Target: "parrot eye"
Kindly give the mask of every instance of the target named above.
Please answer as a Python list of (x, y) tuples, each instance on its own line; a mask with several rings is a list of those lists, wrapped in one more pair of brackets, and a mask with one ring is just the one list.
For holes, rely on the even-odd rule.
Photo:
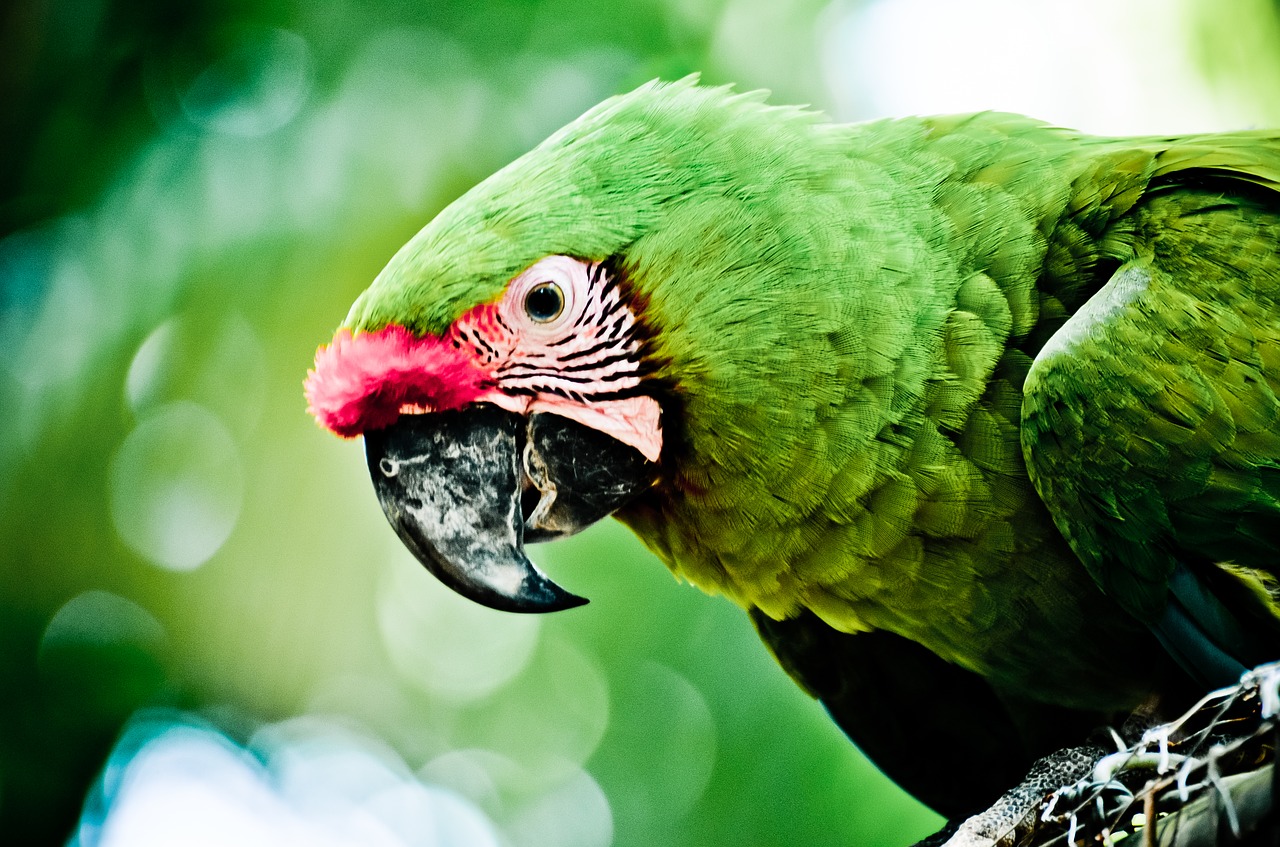
[(545, 341), (558, 336), (572, 317), (580, 313), (584, 293), (590, 281), (588, 267), (583, 261), (568, 256), (552, 255), (539, 260), (509, 282), (509, 290), (502, 299), (501, 306), (510, 325)]
[(525, 296), (524, 303), (524, 308), (528, 316), (534, 321), (540, 323), (549, 323), (559, 317), (564, 310), (565, 300), (564, 294), (559, 285), (552, 282), (542, 282), (531, 288)]

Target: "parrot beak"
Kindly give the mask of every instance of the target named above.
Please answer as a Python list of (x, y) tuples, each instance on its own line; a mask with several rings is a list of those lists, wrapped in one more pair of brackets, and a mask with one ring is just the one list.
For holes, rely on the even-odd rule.
[(590, 428), (556, 415), (537, 413), (527, 418), (489, 404), (478, 404), (458, 411), (403, 415), (390, 427), (365, 433), (367, 461), (375, 490), (387, 518), (405, 545), (431, 573), (456, 592), (483, 605), (510, 612), (552, 612), (585, 604), (587, 600), (566, 591), (538, 570), (523, 551), (524, 541), (544, 541), (572, 534), (613, 512), (656, 480), (656, 466), (630, 447)]

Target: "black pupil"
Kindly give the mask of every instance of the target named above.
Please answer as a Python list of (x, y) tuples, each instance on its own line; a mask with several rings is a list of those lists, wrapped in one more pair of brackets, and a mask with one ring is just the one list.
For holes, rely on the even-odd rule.
[(525, 303), (526, 311), (532, 319), (542, 322), (550, 321), (560, 314), (563, 303), (561, 292), (556, 286), (550, 283), (542, 283), (535, 287), (527, 294)]

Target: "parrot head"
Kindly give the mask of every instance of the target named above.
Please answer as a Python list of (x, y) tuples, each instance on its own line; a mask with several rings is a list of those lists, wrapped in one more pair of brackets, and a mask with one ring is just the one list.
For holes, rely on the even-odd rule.
[(441, 333), (417, 335), (398, 322), (370, 331), (342, 331), (319, 355), (307, 382), (311, 409), (321, 423), (342, 436), (364, 435), (369, 470), (383, 510), (405, 544), (431, 572), (460, 594), (490, 606), (511, 611), (553, 611), (585, 603), (547, 579), (525, 556), (522, 544), (571, 534), (606, 516), (653, 482), (662, 448), (661, 406), (643, 383), (643, 335), (617, 274), (603, 262), (553, 254), (536, 262), (510, 280), (496, 300), (469, 308)]
[[(838, 357), (783, 342), (776, 327), (798, 339), (829, 335), (847, 324), (847, 300), (781, 283), (798, 269), (844, 267), (848, 242), (815, 221), (847, 166), (835, 129), (804, 109), (766, 106), (763, 92), (738, 94), (687, 80), (649, 84), (599, 105), (453, 202), (399, 251), (355, 304), (331, 343), (320, 349), (305, 384), (310, 411), (322, 426), (343, 437), (364, 436), (373, 484), (389, 521), (418, 560), (453, 589), (485, 605), (512, 611), (553, 611), (584, 603), (539, 572), (524, 554), (523, 544), (566, 536), (616, 511), (649, 500), (659, 511), (729, 515), (743, 529), (764, 520), (760, 493), (785, 501), (788, 470), (777, 458), (796, 454), (782, 433), (811, 431), (816, 408), (836, 401), (826, 396)], [(685, 525), (666, 514), (639, 521), (654, 530), (641, 536), (672, 566), (685, 542), (656, 527)], [(844, 284), (817, 271), (804, 276), (812, 285)]]

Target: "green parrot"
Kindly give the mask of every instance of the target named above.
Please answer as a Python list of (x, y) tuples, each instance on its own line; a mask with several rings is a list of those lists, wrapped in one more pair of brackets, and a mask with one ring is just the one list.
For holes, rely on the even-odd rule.
[(363, 436), (374, 489), (393, 528), (426, 568), (459, 593), (500, 610), (544, 613), (585, 603), (533, 567), (523, 544), (566, 536), (611, 514), (631, 528), (677, 576), (743, 607), (783, 666), (888, 775), (949, 817), (984, 805), (1020, 778), (1033, 760), (1138, 707), (1157, 714), (1280, 654), (1280, 401), (1280, 130), (1164, 138), (1096, 138), (1012, 114), (988, 113), (845, 124), (692, 79), (651, 83), (601, 104), (459, 198), (406, 244), (360, 297), (306, 379), (309, 408), (321, 425), (344, 437)]

